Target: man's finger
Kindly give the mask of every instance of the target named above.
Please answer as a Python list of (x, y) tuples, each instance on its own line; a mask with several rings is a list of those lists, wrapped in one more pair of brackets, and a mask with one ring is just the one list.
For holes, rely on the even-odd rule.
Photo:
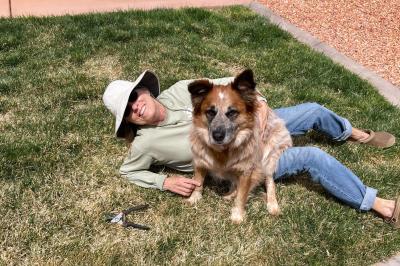
[(190, 183), (183, 182), (179, 184), (181, 185), (180, 186), (184, 188), (189, 189), (192, 191), (196, 186), (195, 185)]
[(192, 193), (193, 189), (182, 187), (180, 187), (179, 190), (185, 193)]
[(184, 181), (186, 183), (192, 184), (198, 186), (202, 185), (200, 183), (200, 182), (193, 179), (187, 178), (185, 178)]
[(190, 192), (183, 189), (177, 189), (176, 193), (177, 193), (184, 196), (190, 196), (191, 194), (191, 190)]
[(172, 192), (183, 196), (187, 196), (191, 194), (181, 189), (181, 187), (176, 187), (170, 191), (172, 191)]

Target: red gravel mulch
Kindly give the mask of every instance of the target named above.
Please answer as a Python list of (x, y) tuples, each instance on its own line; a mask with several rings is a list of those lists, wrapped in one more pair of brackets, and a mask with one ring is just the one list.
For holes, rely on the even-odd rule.
[(279, 15), (292, 23), (302, 29), (309, 32), (320, 40), (327, 43), (349, 57), (375, 72), (395, 85), (400, 87), (400, 0), (336, 0), (332, 1), (328, 0), (294, 0), (290, 1), (280, 0), (258, 0)]

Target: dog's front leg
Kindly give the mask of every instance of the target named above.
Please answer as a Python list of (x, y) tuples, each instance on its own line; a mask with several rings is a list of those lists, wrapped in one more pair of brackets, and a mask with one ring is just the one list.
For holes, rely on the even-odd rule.
[(276, 164), (279, 158), (280, 153), (275, 153), (274, 155), (270, 157), (265, 166), (265, 170), (266, 178), (265, 182), (266, 192), (264, 199), (267, 205), (267, 209), (269, 214), (276, 216), (280, 214), (281, 212), (277, 201), (276, 192), (276, 188), (275, 183), (273, 179), (273, 173), (275, 172), (276, 168)]
[(188, 203), (192, 205), (198, 202), (202, 197), (202, 193), (204, 181), (207, 171), (203, 168), (195, 167), (195, 173), (193, 179), (199, 182), (200, 184), (200, 186), (196, 186), (190, 197), (185, 200)]
[(267, 209), (269, 214), (276, 216), (280, 214), (281, 212), (277, 201), (276, 194), (276, 190), (275, 183), (272, 177), (273, 176), (267, 176), (266, 179), (266, 190), (267, 192), (265, 197), (265, 201), (267, 205)]
[(245, 207), (250, 189), (251, 183), (251, 177), (247, 176), (241, 176), (238, 181), (237, 188), (237, 193), (231, 213), (231, 218), (232, 222), (237, 224), (241, 223), (244, 219), (245, 213)]

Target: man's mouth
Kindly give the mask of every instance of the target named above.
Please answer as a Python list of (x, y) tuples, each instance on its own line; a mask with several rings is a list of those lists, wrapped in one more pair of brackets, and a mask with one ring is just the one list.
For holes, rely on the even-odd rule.
[(144, 107), (143, 105), (139, 113), (139, 116), (142, 117), (146, 109), (146, 108), (145, 104)]

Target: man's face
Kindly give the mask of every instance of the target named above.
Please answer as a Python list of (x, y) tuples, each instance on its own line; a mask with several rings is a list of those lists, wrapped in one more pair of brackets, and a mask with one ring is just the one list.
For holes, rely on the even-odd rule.
[(137, 93), (137, 100), (130, 102), (128, 102), (126, 112), (127, 116), (125, 116), (126, 121), (138, 125), (154, 125), (158, 122), (156, 118), (157, 116), (157, 109), (156, 100), (153, 98), (148, 90), (144, 88), (145, 89), (141, 89), (135, 90)]

